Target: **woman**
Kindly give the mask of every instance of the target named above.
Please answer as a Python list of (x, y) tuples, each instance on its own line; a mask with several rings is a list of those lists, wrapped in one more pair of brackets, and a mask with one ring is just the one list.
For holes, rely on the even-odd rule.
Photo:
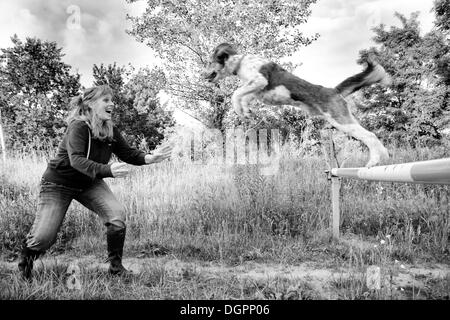
[(108, 258), (110, 263), (109, 272), (116, 275), (128, 273), (122, 264), (122, 256), (126, 229), (124, 208), (115, 197), (103, 179), (110, 177), (117, 178), (125, 176), (130, 172), (126, 163), (108, 163), (113, 152), (123, 162), (138, 166), (146, 164), (157, 163), (169, 158), (171, 151), (171, 147), (166, 147), (150, 155), (129, 146), (121, 135), (118, 129), (112, 123), (111, 116), (114, 106), (112, 100), (112, 91), (109, 86), (103, 85), (88, 89), (81, 95), (72, 100), (73, 110), (67, 120), (68, 128), (58, 148), (56, 157), (50, 161), (42, 178), (37, 212), (34, 223), (25, 240), (19, 263), (19, 270), (25, 278), (30, 279), (34, 260), (44, 253), (56, 240), (57, 233), (62, 223), (70, 203), (74, 199), (99, 215), (106, 227)]

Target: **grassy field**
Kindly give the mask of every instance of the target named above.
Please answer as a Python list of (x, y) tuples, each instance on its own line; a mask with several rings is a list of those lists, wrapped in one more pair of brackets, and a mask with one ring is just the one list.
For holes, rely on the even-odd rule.
[[(279, 172), (272, 176), (263, 176), (256, 165), (223, 166), (193, 163), (179, 160), (143, 167), (135, 167), (127, 178), (106, 180), (126, 209), (128, 231), (125, 249), (125, 265), (136, 272), (133, 277), (114, 279), (107, 275), (105, 230), (97, 216), (75, 202), (70, 207), (55, 245), (36, 265), (35, 279), (30, 283), (21, 280), (16, 271), (17, 257), (21, 241), (32, 223), (37, 205), (40, 178), (45, 169), (47, 158), (33, 153), (16, 154), (0, 165), (0, 299), (450, 299), (449, 204), (449, 186), (412, 185), (389, 183), (369, 183), (362, 181), (344, 181), (342, 189), (342, 238), (339, 242), (331, 239), (329, 230), (330, 202), (329, 184), (324, 173), (328, 166), (323, 156), (306, 156), (284, 149)], [(388, 163), (397, 163), (449, 157), (448, 147), (432, 149), (408, 149), (390, 148), (392, 156)], [(381, 290), (371, 290), (366, 283), (366, 269), (374, 264), (381, 269)], [(71, 289), (68, 283), (67, 267), (75, 263), (79, 266), (77, 278), (81, 285), (80, 289)], [(364, 165), (367, 155), (358, 150), (350, 152), (352, 158), (344, 163), (346, 167)]]

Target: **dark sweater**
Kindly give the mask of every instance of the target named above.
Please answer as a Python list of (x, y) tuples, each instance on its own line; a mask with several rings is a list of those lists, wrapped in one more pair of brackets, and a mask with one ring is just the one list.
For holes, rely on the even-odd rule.
[(76, 120), (72, 122), (68, 127), (63, 139), (59, 145), (56, 157), (50, 160), (46, 171), (42, 177), (47, 181), (52, 182), (73, 188), (84, 189), (92, 185), (95, 180), (113, 176), (111, 172), (111, 165), (108, 163), (113, 152), (120, 160), (133, 165), (145, 165), (145, 153), (129, 146), (115, 126), (113, 130), (113, 142), (101, 141), (93, 138), (91, 132), (91, 143), (89, 157), (87, 158), (89, 135), (89, 127), (85, 122)]

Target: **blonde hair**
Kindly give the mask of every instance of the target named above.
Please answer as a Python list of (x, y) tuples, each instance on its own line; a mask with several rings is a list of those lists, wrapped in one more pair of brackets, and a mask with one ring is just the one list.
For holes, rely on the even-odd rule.
[(107, 85), (101, 85), (85, 89), (83, 93), (72, 98), (71, 103), (71, 110), (67, 119), (66, 120), (69, 125), (74, 121), (79, 120), (86, 122), (92, 132), (93, 138), (103, 141), (107, 140), (112, 141), (113, 137), (113, 124), (111, 120), (104, 121), (99, 119), (96, 113), (90, 106), (92, 103), (106, 95), (113, 95), (112, 89)]

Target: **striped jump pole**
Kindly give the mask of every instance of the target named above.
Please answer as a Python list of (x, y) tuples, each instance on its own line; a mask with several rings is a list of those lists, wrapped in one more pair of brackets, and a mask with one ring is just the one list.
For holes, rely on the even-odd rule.
[(373, 167), (371, 168), (336, 168), (326, 171), (328, 175), (328, 179), (332, 182), (331, 192), (332, 202), (332, 221), (333, 237), (337, 239), (339, 236), (340, 211), (339, 210), (339, 188), (337, 187), (340, 178), (349, 178), (372, 181), (385, 182), (416, 183), (414, 184), (431, 184), (450, 185), (450, 158), (423, 161)]
[(348, 178), (353, 178), (372, 181), (397, 182), (427, 184), (450, 184), (450, 158), (424, 161), (374, 167), (370, 168), (335, 168), (331, 169), (331, 175), (334, 176)]

